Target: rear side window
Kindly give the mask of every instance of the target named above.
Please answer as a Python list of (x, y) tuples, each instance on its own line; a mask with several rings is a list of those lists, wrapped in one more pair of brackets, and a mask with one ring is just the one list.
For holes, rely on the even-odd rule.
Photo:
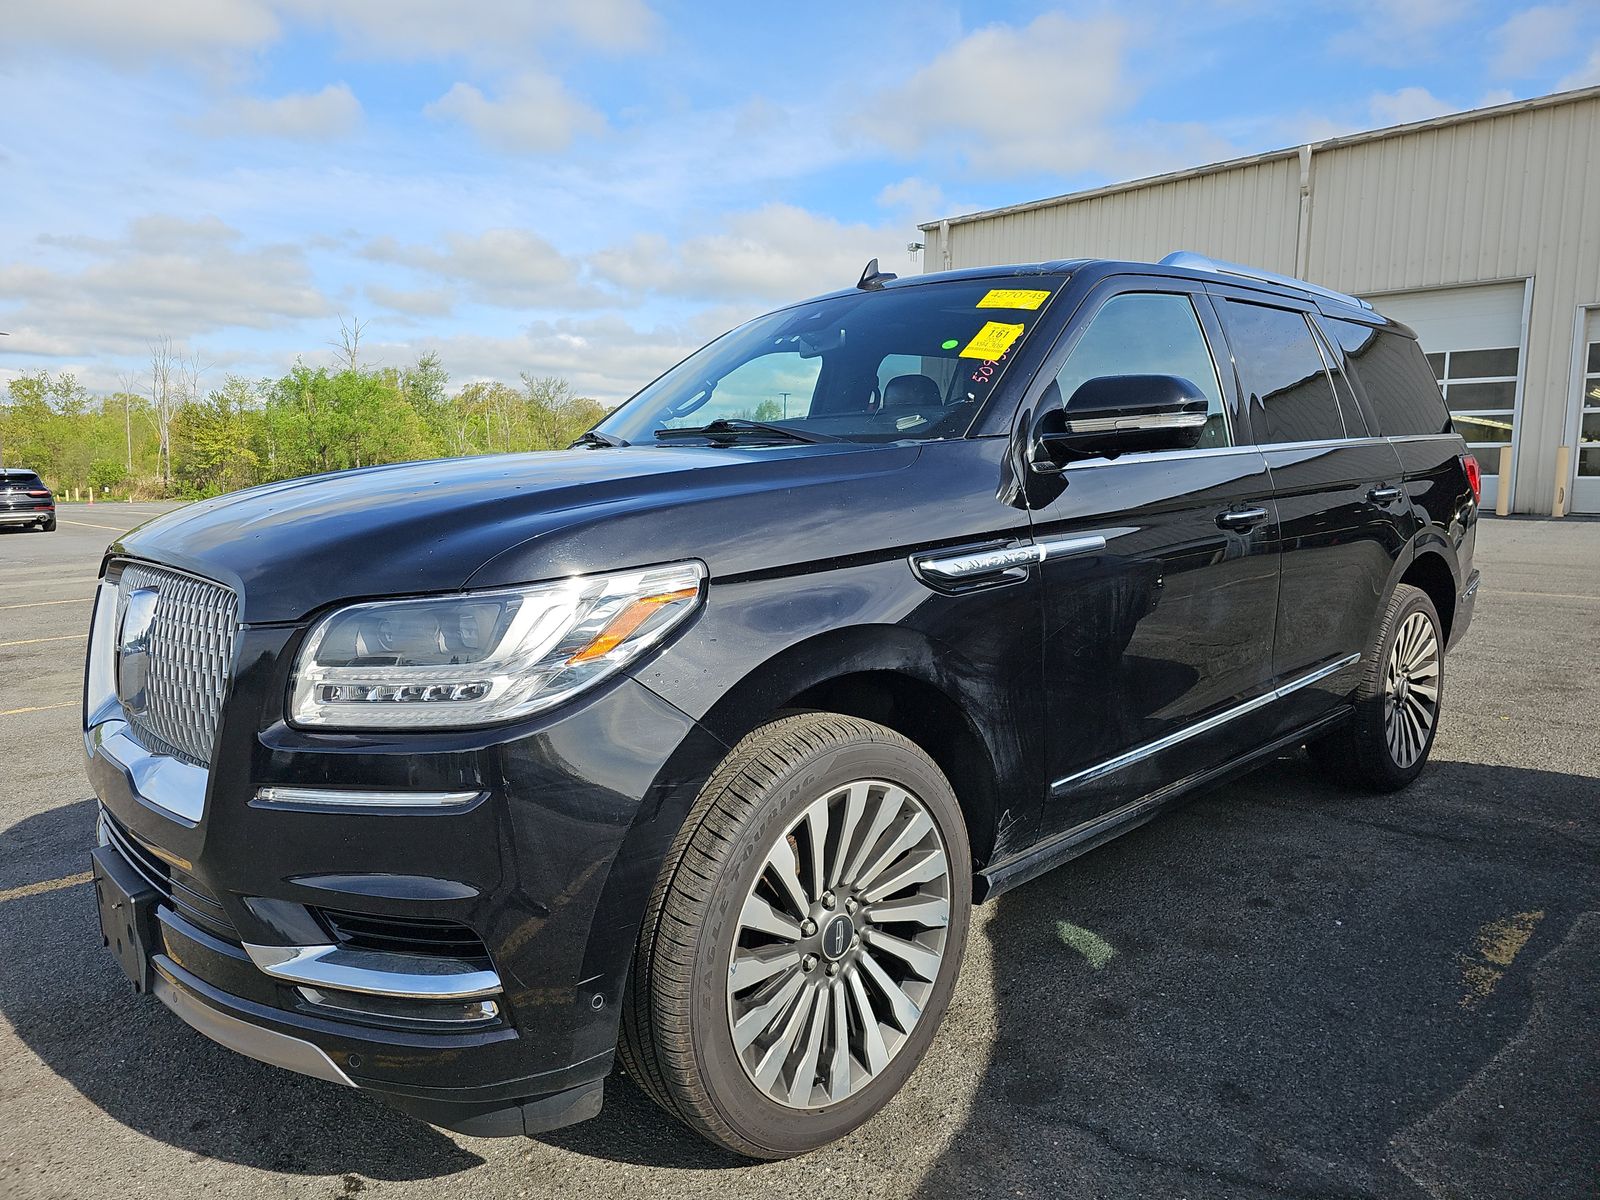
[(1450, 419), (1432, 367), (1415, 341), (1402, 335), (1343, 320), (1325, 319), (1325, 326), (1344, 351), (1349, 367), (1365, 391), (1383, 436), (1400, 436), (1446, 433), (1451, 431)]
[(1345, 422), (1319, 350), (1304, 313), (1231, 300), (1223, 303), (1229, 336), (1250, 404), (1258, 444), (1271, 444), (1345, 438)]

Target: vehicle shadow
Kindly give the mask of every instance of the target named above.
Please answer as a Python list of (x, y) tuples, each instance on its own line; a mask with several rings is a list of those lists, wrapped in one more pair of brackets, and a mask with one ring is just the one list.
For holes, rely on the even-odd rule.
[[(1376, 799), (1328, 784), (1301, 755), (1289, 755), (1015, 891), (982, 910), (973, 935), (993, 952), (993, 1042), (985, 1068), (938, 1085), (967, 1115), (914, 1189), (924, 1196), (1414, 1196), (1416, 1163), (1445, 1178), (1468, 1156), (1455, 1137), (1506, 1164), (1521, 1195), (1581, 1195), (1600, 1147), (1580, 1089), (1548, 1089), (1537, 1072), (1513, 1072), (1485, 1113), (1468, 1082), (1519, 1036), (1534, 1004), (1533, 970), (1586, 912), (1600, 911), (1600, 831), (1594, 815), (1595, 780), (1561, 773), (1438, 761), (1406, 792)], [(250, 1061), (205, 1041), (151, 998), (133, 996), (99, 941), (88, 883), (11, 899), (0, 905), (0, 1011), (43, 1064), (126, 1127), (192, 1153), (281, 1173), (411, 1180), (455, 1175), (484, 1161), (449, 1137), (349, 1091)], [(538, 1140), (584, 1157), (648, 1166), (715, 1171), (748, 1164), (699, 1142), (620, 1076), (610, 1079), (601, 1116)], [(86, 801), (26, 819), (0, 834), (0, 890), (82, 872), (94, 814)], [(1567, 1005), (1561, 1044), (1594, 1060), (1600, 1022), (1593, 1005)], [(1521, 919), (1526, 945), (1485, 947), (1485, 927)], [(1546, 1129), (1590, 1130), (1552, 1145)], [(918, 1074), (942, 1071), (937, 1055)]]
[[(152, 997), (135, 995), (100, 941), (92, 885), (87, 882), (5, 900), (0, 911), (0, 1013), (43, 1064), (111, 1117), (144, 1135), (191, 1153), (275, 1172), (318, 1176), (354, 1173), (376, 1180), (416, 1180), (455, 1175), (484, 1161), (439, 1131), (389, 1111), (375, 1101), (343, 1088), (260, 1064), (207, 1041)], [(93, 801), (82, 801), (27, 818), (0, 834), (0, 891), (85, 872), (94, 819)]]
[[(1497, 1054), (1520, 1043), (1536, 999), (1531, 979), (1558, 996), (1578, 985), (1555, 977), (1580, 956), (1550, 953), (1587, 913), (1600, 909), (1600, 839), (1594, 779), (1552, 772), (1438, 761), (1406, 792), (1376, 798), (1331, 784), (1296, 752), (997, 900), (975, 933), (993, 947), (997, 1039), (962, 1126), (922, 1180), (921, 1196), (1424, 1197), (1413, 1177), (1451, 1180), (1443, 1195), (1587, 1195), (1600, 1138), (1580, 1089), (1551, 1088), (1537, 1070), (1498, 1072), (1511, 1082), (1486, 1099), (1470, 1084)], [(1564, 1004), (1570, 1027), (1553, 1030), (1562, 1052), (1589, 1058), (1578, 1078), (1600, 1069), (1600, 1005)], [(1466, 1164), (1490, 1155), (1510, 1180), (1509, 1190), (1481, 1190)]]

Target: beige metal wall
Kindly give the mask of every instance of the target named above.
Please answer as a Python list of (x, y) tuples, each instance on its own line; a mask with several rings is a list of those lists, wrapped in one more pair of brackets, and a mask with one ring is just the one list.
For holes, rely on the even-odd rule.
[[(1213, 175), (1182, 179), (951, 226), (952, 267), (1090, 257), (1153, 261), (1179, 248), (1292, 274), (1295, 266), (1299, 185), (1299, 163), (1293, 156)], [(936, 239), (930, 240), (923, 259), (928, 270), (941, 269)], [(1241, 212), (1252, 214), (1252, 220), (1239, 220)]]
[[(1356, 137), (1317, 145), (1312, 153), (1304, 278), (1374, 299), (1381, 311), (1381, 293), (1533, 278), (1513, 498), (1515, 512), (1548, 512), (1554, 489), (1557, 451), (1565, 432), (1571, 394), (1574, 314), (1580, 305), (1600, 303), (1600, 91), (1592, 90), (1553, 103), (1414, 127), (1376, 138)], [(925, 269), (1084, 256), (1153, 260), (1179, 248), (1293, 274), (1301, 220), (1299, 156), (1289, 156), (950, 224), (946, 243), (936, 225), (927, 227)]]

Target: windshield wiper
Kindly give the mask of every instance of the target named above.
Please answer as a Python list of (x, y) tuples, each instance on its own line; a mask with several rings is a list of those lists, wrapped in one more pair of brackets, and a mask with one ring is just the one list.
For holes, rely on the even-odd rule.
[(779, 439), (808, 444), (843, 441), (844, 439), (831, 435), (794, 429), (785, 426), (738, 418), (719, 418), (703, 426), (695, 427), (661, 428), (655, 431), (656, 438), (675, 437), (700, 437), (717, 444), (728, 444), (741, 439)]
[(630, 446), (628, 442), (597, 430), (589, 430), (579, 436), (568, 448), (570, 449), (585, 446), (600, 448), (618, 448)]

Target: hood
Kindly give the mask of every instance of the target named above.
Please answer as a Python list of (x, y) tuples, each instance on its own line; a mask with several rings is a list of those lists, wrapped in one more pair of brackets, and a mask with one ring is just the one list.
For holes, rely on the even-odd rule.
[[(492, 586), (697, 557), (717, 569), (756, 569), (762, 554), (744, 541), (764, 521), (776, 523), (783, 513), (770, 502), (740, 503), (740, 498), (786, 496), (791, 517), (799, 510), (795, 492), (900, 470), (918, 457), (914, 445), (832, 444), (735, 448), (695, 446), (591, 449), (404, 463), (279, 482), (197, 503), (164, 515), (124, 536), (111, 551), (166, 564), (226, 582), (239, 593), (244, 623), (293, 622), (336, 601)], [(749, 517), (741, 527), (725, 519), (729, 503)], [(693, 515), (708, 504), (717, 514)]]

